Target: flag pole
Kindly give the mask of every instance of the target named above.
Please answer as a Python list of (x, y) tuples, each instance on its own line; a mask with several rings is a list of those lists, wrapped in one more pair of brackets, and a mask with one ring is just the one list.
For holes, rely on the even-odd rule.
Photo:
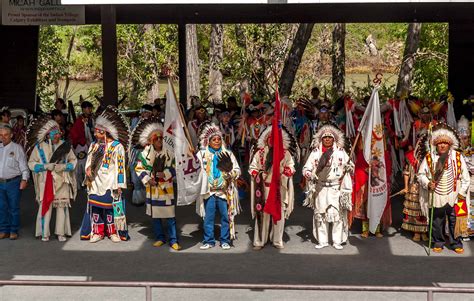
[[(432, 232), (433, 224), (434, 210), (433, 206), (434, 200), (434, 191), (429, 191), (430, 199), (430, 209), (431, 207), (429, 226), (430, 226), (429, 231), (429, 237), (428, 252), (428, 256), (430, 256), (432, 240)], [(429, 147), (429, 151), (431, 154), (431, 145), (432, 127), (431, 123), (430, 121), (428, 132), (429, 136), (428, 139)], [(435, 175), (433, 169), (431, 172), (433, 178)]]
[(194, 153), (195, 151), (194, 146), (190, 137), (190, 135), (185, 118), (181, 109), (181, 105), (177, 102), (177, 99), (173, 84), (171, 79), (169, 78), (168, 78), (174, 98), (175, 101), (179, 112), (180, 117), (182, 121), (183, 126), (186, 138), (187, 139), (190, 146), (191, 152)]

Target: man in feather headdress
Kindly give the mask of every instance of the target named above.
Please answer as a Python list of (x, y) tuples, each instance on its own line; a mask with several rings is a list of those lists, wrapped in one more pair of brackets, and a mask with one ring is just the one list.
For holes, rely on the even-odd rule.
[(347, 211), (352, 210), (352, 182), (350, 172), (353, 167), (349, 157), (344, 148), (345, 140), (344, 134), (335, 125), (323, 125), (314, 136), (312, 145), (313, 149), (303, 169), (303, 175), (309, 182), (308, 196), (306, 200), (305, 204), (314, 210), (313, 221), (313, 234), (318, 242), (315, 249), (320, 249), (328, 246), (329, 238), (329, 224), (332, 223), (332, 242), (335, 249), (339, 250), (343, 249), (342, 244), (348, 239), (348, 226)]
[(41, 237), (42, 241), (49, 241), (50, 235), (50, 222), (53, 208), (56, 208), (55, 234), (57, 235), (58, 240), (62, 242), (66, 241), (66, 236), (72, 236), (71, 229), (69, 212), (69, 208), (77, 193), (77, 184), (75, 174), (75, 168), (77, 163), (77, 159), (69, 143), (62, 140), (60, 125), (56, 121), (50, 120), (47, 116), (36, 119), (31, 123), (27, 132), (27, 153), (31, 153), (29, 158), (28, 165), (33, 174), (33, 178), (35, 186), (36, 200), (39, 206), (36, 222), (36, 237)]
[[(467, 220), (468, 210), (466, 200), (470, 182), (469, 172), (464, 158), (460, 152), (456, 150), (459, 146), (459, 140), (455, 132), (448, 126), (444, 124), (439, 124), (433, 128), (430, 139), (431, 151), (427, 153), (420, 166), (418, 173), (418, 180), (422, 189), (420, 192), (420, 202), (422, 210), (425, 216), (433, 216), (432, 227), (433, 252), (442, 252), (445, 242), (445, 225), (448, 224), (448, 231), (447, 235), (449, 239), (448, 244), (456, 253), (460, 254), (464, 252), (463, 245), (461, 239), (463, 232), (467, 232)], [(428, 207), (432, 210), (432, 215), (428, 215)]]
[(173, 185), (173, 178), (175, 177), (174, 160), (173, 155), (163, 148), (163, 127), (156, 117), (148, 119), (142, 119), (131, 134), (131, 145), (139, 145), (142, 149), (138, 156), (135, 171), (138, 177), (146, 187), (146, 214), (152, 217), (153, 223), (153, 227), (156, 241), (153, 245), (158, 248), (166, 243), (166, 238), (162, 223), (166, 220), (169, 239), (169, 244), (173, 250), (180, 250), (177, 237), (175, 213), (175, 201)]
[(81, 229), (81, 239), (89, 239), (93, 243), (103, 239), (107, 235), (114, 242), (119, 242), (127, 239), (127, 233), (119, 237), (118, 231), (126, 231), (126, 222), (124, 208), (124, 203), (121, 197), (122, 193), (122, 189), (126, 189), (125, 156), (125, 150), (129, 137), (129, 129), (126, 121), (116, 108), (108, 106), (95, 121), (95, 132), (96, 142), (92, 143), (89, 148), (86, 165), (86, 178), (88, 190), (88, 206), (91, 230), (87, 232), (87, 223), (83, 222), (83, 229)]
[(261, 134), (257, 142), (256, 149), (252, 155), (252, 159), (249, 168), (249, 173), (252, 177), (251, 188), (251, 199), (252, 217), (255, 218), (254, 238), (253, 242), (254, 250), (261, 250), (265, 245), (269, 239), (277, 249), (283, 249), (283, 238), (285, 219), (289, 218), (294, 206), (294, 195), (293, 182), (292, 178), (295, 172), (295, 157), (298, 158), (298, 150), (295, 138), (283, 127), (282, 131), (284, 152), (280, 167), (281, 178), (280, 182), (281, 206), (281, 219), (274, 223), (270, 214), (263, 211), (268, 198), (272, 179), (273, 153), (272, 126), (268, 126)]
[(197, 152), (197, 157), (201, 163), (202, 182), (201, 183), (201, 193), (196, 204), (197, 213), (204, 218), (203, 229), (204, 227), (204, 237), (203, 244), (200, 249), (205, 250), (215, 246), (214, 229), (214, 222), (217, 210), (221, 217), (220, 245), (223, 250), (230, 249), (231, 239), (236, 239), (235, 231), (234, 218), (240, 211), (240, 207), (237, 189), (237, 180), (240, 175), (241, 171), (236, 159), (231, 150), (227, 148), (223, 140), (223, 136), (218, 126), (209, 122), (202, 127), (200, 138), (200, 143), (201, 149)]

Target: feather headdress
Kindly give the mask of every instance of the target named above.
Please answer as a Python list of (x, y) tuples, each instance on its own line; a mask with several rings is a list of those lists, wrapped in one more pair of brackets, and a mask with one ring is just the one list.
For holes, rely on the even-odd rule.
[(163, 133), (163, 126), (160, 122), (158, 118), (151, 117), (153, 118), (149, 118), (141, 119), (133, 130), (130, 136), (130, 148), (137, 147), (145, 147), (149, 142), (150, 137), (155, 133), (159, 132)]
[(457, 135), (455, 131), (451, 127), (446, 124), (442, 123), (439, 124), (433, 127), (431, 135), (430, 143), (434, 149), (438, 143), (440, 143), (444, 142), (450, 144), (451, 148), (451, 149), (455, 149), (459, 148), (460, 143)]
[[(218, 136), (223, 137), (223, 135), (219, 127), (216, 125), (210, 122), (205, 122), (200, 126), (199, 133), (199, 139), (200, 147), (203, 148), (207, 148), (209, 144), (209, 140), (214, 136)], [(223, 144), (224, 146), (224, 140), (222, 140)]]
[(460, 137), (469, 137), (470, 135), (470, 122), (463, 114), (457, 123), (457, 132)]
[(344, 148), (346, 145), (346, 141), (344, 133), (338, 128), (335, 126), (331, 124), (327, 124), (325, 125), (324, 125), (317, 131), (313, 137), (313, 140), (311, 145), (311, 149), (313, 149), (321, 145), (323, 137), (330, 136), (334, 138), (334, 142), (338, 148)]
[(118, 110), (118, 109), (112, 106), (107, 106), (105, 110), (99, 115), (95, 121), (95, 128), (101, 130), (106, 131), (114, 140), (118, 140), (125, 148), (128, 146), (129, 138), (129, 127), (127, 122), (122, 114)]
[(418, 101), (413, 101), (413, 100), (408, 102), (408, 106), (410, 110), (414, 115), (418, 115), (419, 113), (423, 113), (427, 114), (430, 113), (436, 115), (437, 115), (443, 106), (445, 102), (437, 102), (426, 100), (422, 102)]
[(48, 134), (51, 130), (55, 129), (59, 130), (60, 128), (59, 124), (48, 115), (44, 115), (36, 118), (32, 120), (28, 127), (26, 134), (26, 146), (25, 150), (27, 154), (31, 153), (35, 145), (44, 141)]
[[(285, 126), (282, 126), (282, 131), (283, 147), (284, 149), (289, 151), (295, 160), (299, 160), (299, 148), (297, 142), (297, 141), (293, 135), (289, 132)], [(258, 149), (263, 148), (267, 145), (267, 140), (268, 138), (272, 132), (272, 126), (270, 125), (263, 130), (258, 139), (257, 142), (256, 146)]]

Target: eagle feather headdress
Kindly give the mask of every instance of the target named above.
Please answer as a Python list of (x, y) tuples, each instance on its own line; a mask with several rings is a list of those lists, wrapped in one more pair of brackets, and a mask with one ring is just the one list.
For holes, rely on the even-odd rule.
[[(199, 139), (200, 147), (203, 148), (207, 148), (209, 144), (209, 140), (214, 136), (219, 135), (222, 139), (223, 135), (222, 132), (218, 126), (210, 122), (205, 122), (200, 126), (199, 131)], [(223, 145), (225, 146), (224, 140), (222, 140)]]
[(130, 137), (129, 148), (129, 153), (133, 148), (138, 149), (142, 149), (146, 147), (146, 146), (150, 144), (149, 140), (153, 134), (159, 132), (163, 133), (163, 126), (158, 118), (152, 117), (150, 118), (140, 119), (138, 123), (131, 133)]
[(158, 118), (151, 118), (141, 119), (133, 130), (130, 136), (130, 148), (135, 147), (144, 147), (149, 144), (149, 140), (152, 134), (159, 132), (163, 133), (163, 126)]
[(95, 123), (95, 128), (101, 130), (106, 131), (110, 135), (112, 139), (117, 140), (122, 144), (124, 148), (127, 148), (129, 140), (129, 127), (127, 122), (125, 118), (118, 110), (118, 109), (112, 106), (107, 106), (105, 110), (96, 118)]
[(27, 154), (30, 154), (36, 144), (44, 141), (48, 134), (51, 130), (55, 129), (59, 130), (60, 128), (59, 124), (48, 115), (42, 115), (32, 120), (27, 130), (26, 135), (26, 145), (25, 150)]
[[(282, 133), (283, 147), (284, 149), (289, 151), (295, 160), (299, 160), (299, 148), (297, 142), (295, 138), (288, 130), (285, 126), (282, 126)], [(267, 144), (267, 140), (272, 131), (272, 126), (270, 125), (263, 130), (258, 139), (256, 145), (257, 149), (259, 149), (264, 148)]]
[(448, 125), (443, 123), (440, 123), (433, 127), (431, 134), (431, 136), (430, 143), (433, 149), (435, 148), (438, 143), (444, 142), (450, 144), (450, 148), (453, 149), (458, 149), (460, 144), (460, 142), (455, 130)]
[(469, 137), (471, 132), (470, 129), (470, 122), (463, 114), (457, 123), (457, 130), (458, 136), (463, 137)]
[(313, 137), (313, 140), (311, 144), (311, 149), (313, 149), (317, 147), (322, 144), (322, 138), (329, 135), (329, 136), (333, 136), (335, 145), (340, 148), (345, 148), (346, 146), (346, 139), (344, 134), (340, 129), (335, 126), (331, 124), (328, 124), (324, 125), (317, 131)]

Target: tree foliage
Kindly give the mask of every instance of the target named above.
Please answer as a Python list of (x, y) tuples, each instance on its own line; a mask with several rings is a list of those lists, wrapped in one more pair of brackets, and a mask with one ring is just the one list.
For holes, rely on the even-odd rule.
[[(254, 99), (271, 100), (299, 24), (226, 24), (224, 28), (224, 55), (219, 67), (223, 75), (223, 99), (231, 95), (238, 97), (242, 92), (249, 91)], [(155, 84), (160, 80), (164, 82), (165, 70), (169, 70), (171, 77), (178, 78), (178, 40), (177, 25), (147, 24), (124, 24), (117, 27), (119, 96), (128, 95), (124, 107), (135, 108), (150, 100), (149, 90), (158, 89), (160, 95), (164, 95), (163, 87)], [(72, 80), (102, 80), (102, 58), (101, 32), (99, 24), (78, 27), (73, 50), (69, 61), (65, 60), (69, 40), (72, 30), (71, 26), (42, 26), (40, 30), (40, 44), (38, 62), (38, 77), (37, 92), (43, 101), (44, 109), (50, 109), (56, 94), (61, 88), (61, 82), (67, 71)], [(362, 80), (352, 83), (346, 81), (346, 91), (356, 97), (362, 96), (369, 88), (364, 78), (367, 74), (373, 77), (378, 72), (386, 73), (385, 79), (398, 72), (401, 63), (408, 24), (398, 23), (368, 24), (347, 24), (345, 48), (347, 78), (356, 73)], [(414, 94), (424, 97), (436, 98), (447, 90), (448, 23), (423, 24), (415, 66), (413, 84)], [(323, 97), (332, 98), (331, 64), (332, 32), (334, 24), (315, 24), (296, 75), (292, 91), (292, 98), (308, 97), (312, 86), (319, 86)], [(201, 94), (202, 99), (208, 95), (210, 37), (211, 25), (197, 25)], [(371, 56), (367, 50), (366, 39), (370, 34), (378, 50), (376, 56)], [(89, 100), (94, 100), (93, 95), (102, 95), (102, 89), (99, 85), (89, 91), (89, 95), (82, 93)], [(384, 93), (391, 97), (394, 89), (391, 83), (386, 82)]]
[(448, 80), (448, 36), (449, 28), (447, 23), (425, 23), (422, 28), (419, 48), (416, 59), (414, 76), (413, 81), (413, 90), (415, 95), (426, 98), (432, 99), (436, 99), (447, 92)]

